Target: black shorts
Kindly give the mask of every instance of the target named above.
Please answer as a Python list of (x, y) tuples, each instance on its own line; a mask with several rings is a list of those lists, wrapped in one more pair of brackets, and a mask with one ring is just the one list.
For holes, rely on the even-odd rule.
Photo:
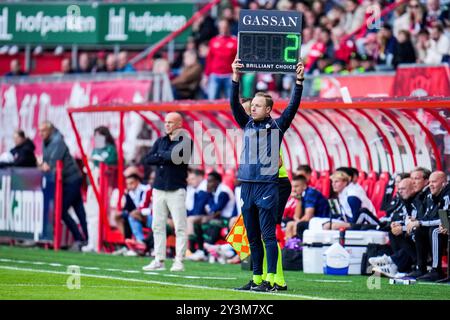
[(286, 205), (288, 200), (291, 193), (291, 188), (292, 190), (291, 184), (289, 178), (279, 178), (279, 196), (278, 203), (277, 220), (277, 224), (281, 224), (284, 211)]

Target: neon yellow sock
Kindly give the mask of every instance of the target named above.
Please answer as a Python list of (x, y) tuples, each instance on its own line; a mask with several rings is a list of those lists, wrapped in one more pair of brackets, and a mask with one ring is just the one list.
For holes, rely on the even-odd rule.
[(253, 275), (253, 282), (258, 285), (260, 285), (261, 284), (263, 280), (262, 281), (262, 276), (260, 275)]
[(267, 276), (266, 281), (268, 281), (269, 282), (271, 286), (273, 286), (275, 281), (274, 282), (275, 275), (272, 273), (268, 273)]
[(286, 285), (284, 277), (284, 275), (282, 263), (282, 253), (280, 247), (278, 243), (278, 256), (277, 267), (275, 277), (275, 283), (281, 286), (282, 286)]
[(263, 269), (262, 280), (264, 280), (265, 281), (267, 277), (267, 268), (268, 270), (267, 263), (267, 255), (265, 246), (264, 242), (262, 242), (263, 244), (263, 249), (264, 253), (263, 260)]

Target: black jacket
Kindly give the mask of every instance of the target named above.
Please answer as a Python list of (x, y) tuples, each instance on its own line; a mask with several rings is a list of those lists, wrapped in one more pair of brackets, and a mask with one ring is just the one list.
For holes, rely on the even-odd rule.
[(50, 167), (53, 172), (56, 168), (56, 163), (59, 159), (63, 161), (63, 183), (72, 183), (77, 180), (83, 178), (80, 170), (74, 159), (71, 155), (62, 135), (58, 130), (54, 129), (54, 131), (47, 141), (43, 141), (43, 161), (47, 163)]
[[(300, 103), (302, 94), (303, 86), (296, 84), (292, 94), (288, 105), (279, 118), (273, 119), (270, 116), (261, 121), (254, 121), (245, 111), (239, 100), (239, 83), (232, 80), (232, 93), (230, 99), (231, 110), (236, 121), (240, 128), (244, 130), (243, 145), (238, 172), (238, 180), (244, 182), (278, 183), (279, 175), (279, 152), (282, 139), (284, 134), (291, 124), (298, 110)], [(276, 148), (276, 150), (272, 150), (272, 143)]]
[(12, 166), (21, 167), (36, 167), (36, 158), (34, 153), (35, 149), (35, 145), (34, 144), (31, 140), (27, 138), (22, 144), (17, 146), (10, 150), (10, 151), (14, 158), (14, 163), (13, 161)]
[(156, 174), (153, 188), (158, 190), (167, 191), (171, 191), (183, 188), (185, 189), (187, 185), (187, 176), (188, 164), (192, 153), (193, 143), (186, 133), (180, 133), (179, 139), (171, 140), (168, 135), (158, 138), (155, 142), (152, 148), (148, 154), (142, 161), (144, 165), (156, 165)]

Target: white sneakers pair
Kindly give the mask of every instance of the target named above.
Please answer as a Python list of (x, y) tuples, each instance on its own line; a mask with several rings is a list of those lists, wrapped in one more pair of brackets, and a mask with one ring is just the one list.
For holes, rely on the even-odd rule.
[(390, 278), (391, 278), (395, 277), (398, 272), (398, 270), (397, 266), (392, 260), (389, 256), (385, 255), (382, 256), (369, 258), (368, 262), (373, 266), (372, 272), (373, 270), (373, 272), (382, 274)]
[[(145, 271), (162, 271), (166, 270), (164, 261), (160, 261), (156, 259), (155, 259), (148, 265), (141, 268)], [(184, 265), (182, 261), (175, 259), (170, 270), (172, 272), (180, 272), (185, 271)]]
[(207, 261), (208, 258), (203, 250), (196, 250), (195, 252), (186, 258), (187, 260), (194, 261)]

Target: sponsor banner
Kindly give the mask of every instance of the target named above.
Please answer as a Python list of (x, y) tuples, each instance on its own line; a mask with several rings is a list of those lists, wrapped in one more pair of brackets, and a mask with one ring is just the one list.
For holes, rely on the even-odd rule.
[[(49, 2), (39, 3), (32, 2), (26, 3), (0, 3), (0, 43), (50, 44), (143, 44), (147, 45), (156, 43), (166, 36), (182, 27), (194, 13), (194, 3), (134, 3), (130, 4), (84, 3), (53, 3)], [(175, 39), (176, 42), (185, 43), (190, 32), (189, 29)]]
[[(84, 107), (89, 105), (142, 103), (148, 100), (149, 92), (151, 85), (151, 80), (137, 80), (127, 79), (125, 80), (93, 81), (60, 82), (8, 84), (0, 84), (0, 134), (0, 153), (10, 150), (14, 146), (13, 139), (14, 130), (20, 128), (24, 130), (28, 137), (34, 141), (36, 148), (36, 154), (42, 154), (42, 142), (38, 134), (38, 124), (45, 120), (51, 121), (60, 131), (64, 135), (65, 141), (73, 155), (80, 156), (74, 133), (67, 112), (67, 107)], [(92, 147), (93, 131), (97, 126), (104, 125), (109, 127), (114, 137), (118, 137), (119, 125), (119, 113), (81, 113), (73, 115), (84, 146), (89, 153)], [(125, 113), (125, 126), (131, 139), (135, 138), (135, 129), (143, 122), (135, 113)]]
[[(374, 75), (337, 76), (331, 76), (319, 77), (315, 79), (314, 87), (319, 93), (319, 97), (324, 98), (342, 98), (341, 89), (347, 87), (351, 97), (389, 97), (390, 95), (391, 89), (394, 83), (394, 73), (390, 74)], [(367, 85), (362, 85), (363, 82)]]
[(21, 239), (28, 239), (36, 241), (48, 240), (49, 241), (53, 240), (54, 188), (54, 183), (52, 178), (48, 175), (44, 176), (38, 169), (20, 168), (9, 168), (0, 170), (0, 236)]
[(450, 72), (448, 65), (441, 65), (439, 66), (418, 66), (404, 67), (400, 66), (397, 70), (395, 77), (395, 84), (392, 89), (392, 96), (418, 96), (416, 97), (425, 96), (443, 96), (447, 97), (450, 96)]

